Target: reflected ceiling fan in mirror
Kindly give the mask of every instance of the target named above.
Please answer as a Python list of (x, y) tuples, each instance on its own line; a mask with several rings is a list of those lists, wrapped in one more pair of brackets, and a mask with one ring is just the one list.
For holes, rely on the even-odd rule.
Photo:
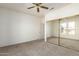
[(40, 13), (40, 8), (46, 9), (50, 9), (47, 7), (42, 5), (42, 3), (31, 3), (34, 5), (31, 7), (26, 8), (29, 9), (36, 8), (38, 13), (39, 11)]

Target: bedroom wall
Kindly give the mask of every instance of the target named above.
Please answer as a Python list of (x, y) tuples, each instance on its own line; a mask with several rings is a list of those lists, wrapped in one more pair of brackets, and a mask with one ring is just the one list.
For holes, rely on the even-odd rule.
[(19, 43), (26, 42), (39, 39), (43, 39), (44, 38), (43, 35), (43, 24), (41, 19), (43, 19), (32, 15), (25, 14), (21, 12), (19, 12), (5, 8), (0, 8), (0, 47), (4, 46), (11, 45)]

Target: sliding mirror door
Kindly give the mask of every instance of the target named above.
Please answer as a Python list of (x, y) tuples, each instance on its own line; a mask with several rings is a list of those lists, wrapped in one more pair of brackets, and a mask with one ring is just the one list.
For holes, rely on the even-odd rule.
[(58, 45), (59, 33), (59, 20), (51, 20), (53, 21), (48, 21), (46, 24), (46, 31), (47, 41), (48, 43), (57, 44)]
[(60, 45), (65, 47), (70, 48), (76, 50), (78, 50), (79, 52), (79, 16), (75, 16), (73, 17), (62, 19), (60, 21)]

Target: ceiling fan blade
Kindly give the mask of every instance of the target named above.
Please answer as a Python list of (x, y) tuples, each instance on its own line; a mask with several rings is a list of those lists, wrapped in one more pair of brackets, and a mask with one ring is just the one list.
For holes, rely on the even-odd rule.
[(36, 7), (34, 6), (30, 7), (26, 8), (29, 9)]
[(37, 6), (39, 5), (36, 3), (31, 3), (33, 4)]
[(37, 8), (37, 12), (39, 12), (39, 8)]
[(40, 6), (40, 7), (45, 9), (49, 9), (49, 8), (44, 6)]
[(41, 5), (43, 3), (31, 3), (37, 6)]

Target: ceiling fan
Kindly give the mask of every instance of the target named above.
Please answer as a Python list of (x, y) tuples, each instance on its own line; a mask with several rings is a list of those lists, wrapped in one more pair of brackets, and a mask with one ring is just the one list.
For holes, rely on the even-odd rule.
[(42, 3), (31, 3), (34, 5), (32, 7), (28, 7), (27, 9), (31, 9), (36, 7), (38, 13), (39, 11), (40, 13), (40, 8), (46, 9), (50, 9), (47, 7), (42, 5)]

